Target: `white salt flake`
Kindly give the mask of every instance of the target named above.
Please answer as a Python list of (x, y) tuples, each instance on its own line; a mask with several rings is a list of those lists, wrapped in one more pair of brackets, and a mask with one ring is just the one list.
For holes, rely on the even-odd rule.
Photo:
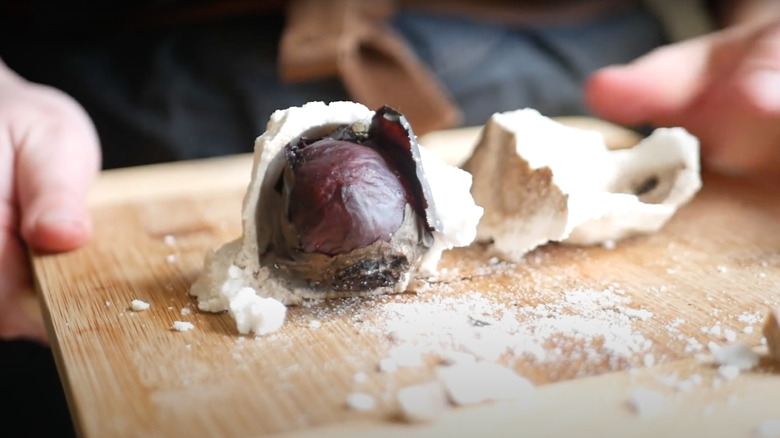
[(352, 379), (354, 383), (363, 383), (367, 381), (367, 377), (366, 373), (362, 372), (357, 372), (359, 373), (354, 374), (353, 379)]
[(376, 401), (372, 395), (365, 393), (355, 392), (348, 395), (346, 399), (346, 403), (349, 408), (353, 410), (360, 411), (368, 411), (373, 410), (376, 406)]
[(664, 401), (664, 397), (662, 393), (646, 388), (641, 387), (634, 390), (629, 397), (628, 401), (630, 405), (639, 416), (644, 419), (655, 417), (662, 411)]
[(181, 332), (188, 331), (194, 329), (195, 326), (192, 323), (183, 321), (174, 321), (172, 327), (173, 330)]
[(760, 358), (759, 354), (753, 351), (750, 347), (743, 343), (736, 343), (725, 346), (721, 346), (711, 341), (708, 345), (710, 351), (716, 363), (720, 365), (726, 365), (735, 366), (738, 370), (743, 371), (751, 369), (757, 365)]
[(744, 334), (752, 334), (754, 331), (754, 327), (752, 326), (748, 326), (744, 327), (743, 330), (742, 330)]
[(740, 368), (735, 365), (721, 365), (718, 369), (718, 375), (727, 380), (733, 380), (740, 376)]
[(134, 299), (131, 303), (130, 307), (133, 311), (137, 312), (149, 309), (151, 305), (147, 302), (138, 299)]
[(406, 387), (400, 390), (397, 395), (398, 402), (401, 413), (401, 417), (408, 422), (427, 422), (433, 420), (447, 408), (447, 398), (446, 393), (441, 384), (437, 382), (417, 385)]
[(254, 333), (257, 335), (264, 335), (277, 331), (282, 325), (286, 316), (286, 306), (281, 302), (273, 298), (266, 298), (258, 296), (255, 290), (249, 287), (243, 287), (237, 291), (235, 295), (229, 302), (228, 310), (230, 314), (236, 322), (239, 333), (243, 334)]
[(175, 263), (177, 260), (177, 255), (175, 254), (168, 254), (166, 257), (166, 262), (169, 263)]
[[(191, 314), (192, 313), (190, 308), (188, 307), (184, 307), (180, 309), (180, 313), (182, 316), (186, 316)], [(244, 338), (239, 338), (242, 339)]]
[(529, 400), (533, 390), (533, 386), (530, 381), (511, 370), (498, 364), (491, 362), (480, 361), (472, 364), (458, 364), (446, 367), (438, 367), (437, 372), (439, 379), (443, 384), (451, 401), (457, 405), (468, 405), (490, 401), (495, 401), (516, 399), (521, 400)]
[(165, 235), (163, 239), (164, 244), (168, 246), (173, 246), (176, 244), (176, 240), (174, 235), (168, 234), (169, 235)]
[(733, 330), (727, 329), (725, 330), (724, 331), (724, 336), (727, 342), (734, 342), (737, 337), (736, 333)]
[(314, 329), (320, 328), (321, 326), (321, 322), (318, 320), (311, 320), (309, 323), (309, 328)]
[(776, 437), (780, 437), (780, 419), (766, 419), (759, 424), (754, 431), (754, 436), (759, 437), (772, 438)]
[(725, 266), (717, 266), (717, 271), (720, 273), (724, 273), (724, 274), (728, 272), (728, 268)]

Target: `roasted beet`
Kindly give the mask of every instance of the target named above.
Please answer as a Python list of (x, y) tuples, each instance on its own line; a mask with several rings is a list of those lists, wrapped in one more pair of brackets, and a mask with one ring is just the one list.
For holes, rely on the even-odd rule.
[(416, 139), (406, 119), (395, 110), (385, 107), (376, 112), (371, 121), (335, 127), (328, 133), (314, 137), (300, 136), (285, 147), (284, 154), (268, 173), (256, 214), (259, 254), (262, 260), (288, 274), (292, 281), (301, 280), (309, 287), (356, 292), (394, 287), (404, 278), (411, 266), (432, 243), (432, 234), (438, 222), (422, 166)]
[(406, 201), (403, 186), (384, 158), (376, 149), (350, 142), (325, 138), (303, 148), (290, 151), (289, 158), (295, 181), (289, 195), (288, 208), (288, 217), (297, 230), (303, 252), (316, 252), (332, 256), (370, 245), (378, 240), (389, 241), (393, 234), (402, 225)]

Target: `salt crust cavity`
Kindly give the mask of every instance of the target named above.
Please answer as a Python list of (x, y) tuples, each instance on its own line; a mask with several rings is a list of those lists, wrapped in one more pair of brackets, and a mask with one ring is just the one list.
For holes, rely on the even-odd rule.
[(532, 108), (494, 114), (486, 124), (478, 143), (464, 168), (473, 174), (474, 182), (472, 192), (478, 204), (486, 210), (479, 225), (477, 240), (493, 241), (496, 250), (509, 260), (518, 260), (529, 251), (548, 242), (560, 242), (582, 245), (611, 245), (630, 236), (659, 231), (680, 207), (690, 201), (701, 187), (698, 140), (682, 128), (659, 128), (633, 148), (613, 151), (608, 149), (601, 133), (567, 126), (544, 116)]
[[(325, 134), (341, 125), (363, 122), (367, 125), (374, 113), (363, 105), (351, 102), (334, 102), (327, 105), (321, 102), (311, 102), (301, 106), (273, 112), (265, 131), (256, 141), (251, 179), (243, 200), (242, 215), (242, 236), (206, 254), (203, 272), (190, 289), (190, 294), (197, 297), (199, 309), (212, 312), (227, 311), (236, 321), (239, 333), (262, 335), (278, 330), (285, 318), (285, 304), (298, 304), (305, 298), (315, 298), (319, 296), (306, 288), (292, 286), (271, 269), (259, 263), (255, 217), (259, 196), (269, 164), (280, 156), (285, 146), (300, 135), (316, 130)], [(483, 209), (475, 205), (470, 194), (471, 174), (446, 164), (420, 146), (421, 164), (426, 174), (442, 227), (434, 233), (434, 244), (422, 258), (416, 261), (408, 281), (398, 285), (397, 293), (413, 288), (418, 283), (410, 280), (434, 275), (442, 252), (451, 248), (470, 244), (476, 236), (476, 227)]]

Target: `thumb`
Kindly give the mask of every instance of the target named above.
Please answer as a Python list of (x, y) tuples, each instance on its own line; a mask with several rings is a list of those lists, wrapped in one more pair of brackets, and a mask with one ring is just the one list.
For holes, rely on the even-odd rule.
[(99, 168), (100, 156), (97, 135), (91, 121), (81, 107), (65, 95), (57, 95), (63, 106), (57, 106), (62, 112), (58, 118), (32, 126), (25, 134), (25, 138), (18, 150), (17, 161), (16, 184), (21, 217), (21, 230), (23, 238), (32, 248), (45, 251), (67, 251), (83, 245), (91, 235), (91, 222), (86, 205), (86, 198), (89, 186)]
[(694, 99), (704, 84), (709, 54), (713, 44), (712, 35), (699, 38), (659, 48), (627, 65), (606, 67), (593, 74), (585, 85), (585, 98), (588, 105), (597, 116), (625, 125), (634, 125), (658, 121), (672, 117)]

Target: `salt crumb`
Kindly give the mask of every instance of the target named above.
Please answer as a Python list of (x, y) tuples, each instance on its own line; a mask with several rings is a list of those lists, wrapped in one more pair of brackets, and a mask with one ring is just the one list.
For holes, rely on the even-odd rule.
[(352, 379), (354, 383), (363, 383), (367, 381), (367, 376), (366, 374), (362, 372), (357, 372), (359, 373), (354, 374), (353, 379)]
[(640, 388), (635, 389), (629, 397), (629, 404), (640, 417), (644, 419), (656, 416), (661, 412), (663, 406), (664, 398), (663, 393), (645, 388), (640, 387)]
[(320, 328), (321, 326), (321, 322), (318, 320), (311, 320), (309, 323), (309, 328), (314, 329)]
[(108, 308), (110, 308), (112, 304), (111, 303), (110, 301), (105, 301), (105, 306)]
[(763, 272), (759, 272), (758, 275), (758, 277), (764, 279), (762, 278), (766, 278), (766, 274)]
[(751, 369), (758, 364), (760, 356), (744, 343), (737, 343), (724, 346), (720, 346), (711, 341), (708, 345), (710, 351), (716, 363), (720, 365), (727, 365), (736, 367), (738, 370), (743, 371)]
[(400, 390), (397, 395), (398, 404), (400, 409), (401, 416), (405, 421), (412, 422), (427, 422), (433, 420), (442, 412), (447, 408), (447, 401), (446, 394), (443, 387), (437, 382), (430, 383), (417, 385), (406, 387)]
[(718, 266), (717, 269), (718, 272), (722, 273), (726, 273), (728, 272), (728, 268), (724, 266)]
[(354, 392), (348, 395), (346, 399), (346, 403), (349, 408), (353, 410), (360, 411), (369, 411), (375, 409), (376, 403), (374, 397), (369, 394), (365, 393)]
[(166, 257), (166, 262), (169, 263), (175, 263), (177, 259), (177, 255), (173, 254), (168, 254)]
[[(184, 307), (180, 309), (180, 314), (183, 316), (190, 315), (191, 313), (191, 309), (187, 307)], [(242, 339), (244, 338), (240, 338), (238, 339)]]
[(727, 329), (725, 330), (724, 331), (724, 335), (725, 339), (729, 342), (734, 342), (736, 339), (736, 334), (733, 330)]
[(149, 309), (151, 305), (147, 302), (138, 299), (134, 299), (131, 303), (130, 307), (132, 311), (138, 312)]
[(756, 428), (754, 431), (754, 436), (761, 437), (780, 437), (780, 419), (768, 419), (762, 421)]
[(437, 376), (444, 386), (451, 402), (456, 405), (468, 405), (490, 401), (508, 400), (512, 399), (529, 401), (533, 390), (531, 382), (508, 368), (493, 362), (482, 361), (473, 363), (458, 364), (437, 369)]
[(718, 375), (727, 380), (733, 380), (737, 378), (740, 374), (740, 368), (735, 365), (721, 365), (718, 369)]
[(398, 368), (398, 364), (391, 358), (384, 358), (380, 360), (379, 366), (379, 370), (382, 372), (388, 373), (396, 371)]
[(609, 250), (613, 250), (616, 248), (616, 244), (615, 240), (606, 240), (602, 242), (602, 246), (606, 249)]
[(195, 326), (192, 323), (183, 321), (174, 321), (172, 327), (173, 330), (181, 332), (188, 331), (194, 329)]
[(752, 326), (747, 326), (743, 328), (743, 333), (746, 334), (752, 334), (754, 331), (754, 327)]
[(173, 246), (177, 243), (176, 242), (175, 236), (168, 234), (169, 235), (165, 235), (163, 239), (164, 244), (168, 246)]

